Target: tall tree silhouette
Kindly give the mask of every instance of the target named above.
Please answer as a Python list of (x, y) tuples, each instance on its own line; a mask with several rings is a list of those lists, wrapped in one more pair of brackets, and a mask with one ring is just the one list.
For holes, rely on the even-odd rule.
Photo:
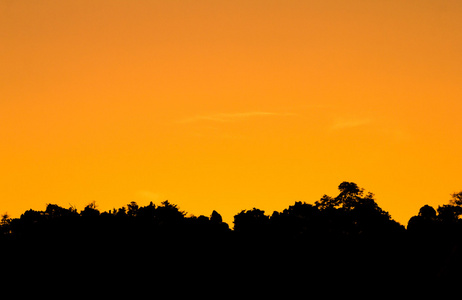
[(405, 229), (394, 221), (388, 213), (379, 207), (374, 198), (374, 194), (370, 193), (364, 194), (364, 189), (358, 187), (357, 183), (347, 182), (343, 182), (338, 186), (339, 194), (335, 197), (324, 195), (320, 200), (315, 202), (315, 206), (322, 212), (323, 218), (328, 220), (325, 226), (330, 226), (330, 232), (337, 234), (353, 236), (358, 235), (368, 235), (373, 236), (377, 234), (391, 234)]

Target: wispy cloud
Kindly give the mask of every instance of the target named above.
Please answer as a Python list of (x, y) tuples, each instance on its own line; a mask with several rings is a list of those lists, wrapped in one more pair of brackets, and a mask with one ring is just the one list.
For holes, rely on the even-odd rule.
[(336, 130), (351, 128), (362, 126), (370, 123), (373, 121), (369, 118), (354, 118), (352, 119), (339, 119), (334, 122), (331, 127), (331, 129)]
[(287, 113), (261, 112), (255, 111), (253, 112), (229, 113), (221, 113), (205, 115), (197, 115), (190, 118), (184, 119), (177, 121), (180, 123), (190, 123), (200, 121), (228, 122), (238, 121), (254, 117), (282, 116), (294, 115), (295, 114)]

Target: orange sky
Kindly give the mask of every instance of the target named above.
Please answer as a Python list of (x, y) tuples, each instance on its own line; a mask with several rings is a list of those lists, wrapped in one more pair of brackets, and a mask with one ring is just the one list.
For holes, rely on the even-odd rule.
[(457, 0), (370, 1), (242, 0), (151, 0), (60, 0), (22, 1), (0, 0), (0, 212), (17, 217), (28, 208), (42, 210), (48, 202), (66, 207), (74, 204), (79, 210), (94, 200), (102, 211), (136, 201), (141, 205), (168, 199), (189, 213), (210, 215), (214, 208), (230, 223), (237, 212), (254, 207), (270, 212), (283, 209), (297, 201), (315, 202), (324, 194), (335, 195), (341, 181), (352, 181), (376, 194), (378, 204), (404, 225), (425, 204), (437, 206), (448, 202), (451, 193), (461, 191), (462, 147), (462, 2)]

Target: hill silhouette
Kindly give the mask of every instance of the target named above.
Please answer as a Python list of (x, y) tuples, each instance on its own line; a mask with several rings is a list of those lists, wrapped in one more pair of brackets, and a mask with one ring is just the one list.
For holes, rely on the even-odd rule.
[(158, 205), (151, 203), (145, 207), (132, 202), (121, 208), (100, 212), (93, 201), (79, 212), (75, 207), (64, 208), (54, 204), (47, 204), (44, 211), (27, 210), (18, 218), (10, 218), (6, 215), (2, 216), (0, 227), (0, 252), (11, 269), (20, 265), (29, 268), (43, 268), (43, 264), (64, 272), (70, 267), (78, 272), (102, 274), (109, 277), (114, 274), (141, 274), (143, 270), (165, 278), (180, 278), (197, 279), (193, 274), (201, 273), (204, 280), (218, 284), (233, 278), (244, 286), (256, 278), (269, 282), (303, 282), (328, 277), (330, 281), (350, 279), (361, 280), (381, 279), (410, 280), (440, 280), (459, 278), (462, 264), (462, 192), (453, 194), (450, 202), (435, 209), (427, 205), (423, 206), (418, 213), (409, 220), (407, 228), (392, 219), (389, 213), (379, 207), (372, 193), (367, 193), (354, 182), (341, 182), (337, 197), (325, 195), (313, 204), (298, 201), (281, 212), (275, 211), (270, 215), (257, 208), (243, 210), (234, 216), (234, 228), (223, 222), (221, 215), (215, 210), (209, 216), (189, 216), (176, 205), (166, 200)]

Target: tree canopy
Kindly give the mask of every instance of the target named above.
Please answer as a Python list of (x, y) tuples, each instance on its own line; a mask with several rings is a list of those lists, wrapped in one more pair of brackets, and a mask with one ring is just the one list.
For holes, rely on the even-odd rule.
[[(230, 228), (217, 211), (213, 210), (209, 216), (199, 216), (189, 215), (167, 200), (157, 204), (151, 203), (143, 207), (132, 201), (123, 207), (101, 212), (95, 202), (91, 202), (80, 211), (74, 206), (67, 208), (48, 203), (43, 211), (27, 210), (18, 218), (11, 218), (5, 213), (0, 220), (0, 249), (53, 249), (57, 247), (68, 247), (65, 249), (103, 249), (107, 252), (129, 253), (135, 249), (137, 253), (149, 252), (166, 257), (180, 253), (189, 260), (207, 262), (213, 267), (218, 262), (228, 262), (243, 267), (243, 263), (255, 263), (255, 259), (271, 261), (275, 264), (284, 266), (288, 257), (297, 258), (297, 264), (320, 271), (331, 268), (340, 272), (351, 270), (357, 277), (372, 271), (376, 274), (388, 274), (390, 267), (419, 276), (453, 276), (462, 264), (459, 259), (462, 255), (462, 192), (452, 194), (448, 204), (443, 204), (436, 209), (426, 204), (409, 221), (406, 228), (392, 219), (390, 215), (377, 204), (374, 194), (366, 191), (353, 182), (342, 182), (338, 187), (338, 194), (333, 196), (324, 195), (312, 204), (299, 201), (281, 211), (275, 211), (269, 214), (258, 208), (240, 210), (234, 217), (234, 229)], [(382, 262), (374, 261), (381, 256)], [(425, 266), (421, 265), (421, 261), (427, 261)]]

